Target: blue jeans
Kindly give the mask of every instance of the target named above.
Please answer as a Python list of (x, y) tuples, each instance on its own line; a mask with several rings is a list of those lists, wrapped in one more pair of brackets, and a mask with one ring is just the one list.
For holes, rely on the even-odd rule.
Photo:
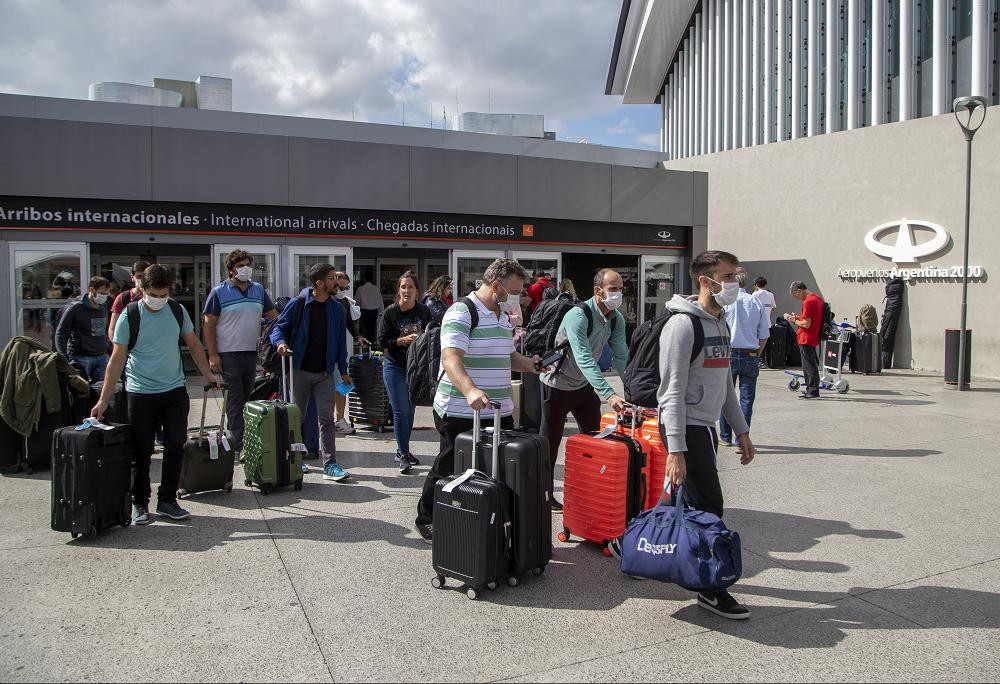
[(74, 356), (70, 359), (82, 367), (91, 384), (104, 381), (106, 367), (110, 356), (106, 354), (99, 356)]
[[(751, 356), (747, 351), (733, 349), (731, 353), (731, 372), (733, 381), (739, 388), (741, 410), (748, 426), (750, 425), (755, 397), (757, 380), (760, 369), (758, 355)], [(720, 435), (723, 442), (733, 442), (732, 429), (724, 417), (720, 417)]]
[(393, 412), (394, 432), (399, 452), (403, 454), (409, 454), (409, 443), (415, 417), (415, 407), (410, 400), (405, 368), (386, 357), (383, 366), (383, 379)]

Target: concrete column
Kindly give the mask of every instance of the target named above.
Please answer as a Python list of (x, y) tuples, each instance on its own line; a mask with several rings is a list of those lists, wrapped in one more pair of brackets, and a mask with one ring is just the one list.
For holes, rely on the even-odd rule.
[(712, 14), (715, 26), (714, 33), (714, 57), (715, 71), (713, 81), (713, 151), (717, 152), (723, 150), (723, 127), (724, 87), (723, 80), (724, 52), (722, 48), (725, 43), (722, 18), (724, 9), (721, 0), (712, 0)]
[(714, 8), (714, 0), (703, 0), (703, 12), (706, 29), (705, 76), (705, 153), (713, 153), (715, 143), (713, 123), (715, 114), (713, 105), (715, 86), (715, 71), (716, 67), (715, 52), (716, 35), (715, 31)]
[(732, 89), (733, 78), (732, 45), (732, 15), (731, 4), (737, 0), (723, 0), (722, 6), (723, 20), (722, 43), (723, 47), (722, 72), (723, 79), (721, 132), (720, 147), (723, 151), (732, 149), (732, 110), (733, 106)]
[(932, 115), (940, 115), (951, 110), (949, 96), (951, 91), (950, 84), (950, 33), (948, 23), (949, 0), (933, 0), (932, 32), (933, 36), (932, 55), (933, 59), (932, 80)]
[(885, 86), (886, 82), (885, 61), (885, 0), (872, 0), (871, 35), (871, 72), (870, 117), (871, 125), (878, 125), (885, 122)]
[(685, 157), (693, 156), (694, 152), (694, 63), (693, 55), (694, 34), (689, 38), (685, 40), (685, 97), (686, 101), (685, 114)]
[(820, 107), (819, 90), (819, 14), (818, 10), (819, 0), (808, 0), (807, 51), (807, 114), (808, 118), (807, 125), (807, 136), (812, 136), (820, 133), (819, 126), (819, 111)]
[(899, 45), (899, 63), (900, 67), (899, 84), (899, 95), (900, 99), (899, 112), (899, 121), (909, 120), (912, 116), (913, 80), (914, 76), (913, 51), (913, 0), (900, 0)]
[(786, 0), (777, 0), (778, 5), (777, 40), (776, 100), (776, 133), (775, 140), (780, 141), (787, 139), (786, 126), (786, 119), (787, 113), (786, 102), (787, 92), (786, 88), (788, 55), (787, 26), (788, 22)]
[(699, 91), (699, 115), (698, 120), (699, 154), (708, 154), (708, 127), (707, 123), (708, 117), (708, 59), (709, 55), (708, 42), (708, 18), (702, 13), (699, 17), (701, 23), (699, 48), (699, 73), (698, 77)]
[(760, 139), (760, 120), (761, 80), (760, 68), (761, 56), (761, 39), (760, 20), (761, 0), (750, 0), (752, 4), (751, 31), (751, 108), (751, 122), (750, 127), (751, 145), (757, 145)]
[(742, 0), (730, 0), (732, 18), (731, 35), (732, 77), (731, 81), (732, 97), (732, 107), (731, 122), (732, 126), (731, 149), (742, 147), (742, 87), (743, 82), (742, 73), (741, 27), (742, 23)]
[(763, 109), (762, 126), (762, 142), (766, 144), (773, 141), (773, 113), (774, 98), (773, 94), (774, 84), (774, 73), (773, 8), (774, 0), (763, 0), (762, 44), (763, 48), (763, 96), (761, 100), (761, 105)]
[(827, 0), (825, 25), (826, 33), (826, 73), (825, 92), (826, 98), (824, 130), (827, 134), (838, 130), (839, 106), (838, 90), (839, 86), (839, 60), (840, 56), (839, 43), (839, 0)]
[(750, 44), (752, 29), (750, 10), (750, 0), (741, 0), (743, 6), (742, 21), (741, 53), (742, 67), (742, 80), (741, 91), (742, 95), (741, 110), (741, 131), (742, 148), (751, 145), (751, 114), (750, 103), (753, 94), (751, 76), (752, 53)]
[(859, 88), (861, 63), (859, 59), (860, 39), (859, 31), (860, 27), (860, 0), (848, 0), (847, 6), (848, 18), (847, 62), (846, 125), (846, 130), (852, 130), (858, 126), (859, 114)]
[[(990, 44), (987, 22), (989, 15), (987, 4), (987, 0), (973, 0), (972, 15), (972, 48), (971, 95), (989, 97), (990, 89), (988, 82), (989, 74), (989, 62), (987, 55)], [(1000, 68), (999, 64), (994, 68)], [(959, 93), (960, 96), (965, 94)]]
[(790, 85), (791, 91), (791, 116), (790, 135), (791, 139), (796, 139), (801, 135), (802, 125), (802, 62), (801, 58), (802, 48), (802, 7), (805, 0), (792, 0), (791, 23), (791, 81)]

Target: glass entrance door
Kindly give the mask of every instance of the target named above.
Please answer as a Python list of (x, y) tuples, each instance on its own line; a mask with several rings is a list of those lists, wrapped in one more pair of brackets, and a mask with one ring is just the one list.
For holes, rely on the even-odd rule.
[[(352, 274), (353, 268), (353, 248), (291, 247), (289, 251), (286, 291), (275, 296), (283, 296), (294, 297), (304, 288), (312, 286), (308, 281), (307, 274), (309, 269), (316, 264), (329, 263), (337, 270)], [(352, 275), (352, 291), (357, 287), (356, 278)]]
[(512, 251), (512, 258), (518, 261), (526, 270), (530, 278), (545, 273), (549, 274), (551, 283), (559, 290), (562, 277), (562, 253), (527, 252), (523, 251)]
[(482, 283), (482, 277), (486, 267), (499, 256), (496, 252), (476, 251), (466, 251), (454, 250), (451, 254), (451, 267), (450, 271), (454, 279), (453, 289), (455, 299), (459, 298), (480, 287)]
[(280, 281), (278, 272), (280, 245), (249, 245), (217, 244), (212, 247), (212, 273), (211, 288), (229, 277), (225, 264), (225, 259), (230, 252), (236, 249), (243, 249), (253, 257), (253, 280), (263, 285), (272, 299), (277, 298), (276, 289)]
[(86, 243), (15, 243), (10, 244), (10, 271), (13, 275), (11, 328), (15, 334), (30, 337), (51, 349), (54, 345), (54, 331), (63, 308), (85, 290), (90, 278), (88, 247)]
[(682, 259), (675, 257), (667, 257), (656, 255), (642, 255), (641, 263), (640, 309), (642, 313), (640, 323), (658, 316), (663, 310), (667, 302), (676, 294), (682, 292), (681, 280)]

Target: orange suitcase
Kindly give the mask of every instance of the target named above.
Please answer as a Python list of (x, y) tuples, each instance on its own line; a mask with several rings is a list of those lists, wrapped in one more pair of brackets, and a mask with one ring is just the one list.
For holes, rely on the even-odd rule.
[(628, 522), (647, 507), (648, 485), (647, 453), (639, 441), (619, 431), (600, 437), (596, 436), (604, 432), (573, 435), (567, 440), (565, 457), (563, 531), (557, 538), (565, 543), (574, 535), (603, 545), (605, 556), (610, 555), (607, 545), (609, 541), (622, 535)]
[[(655, 506), (665, 486), (667, 451), (660, 434), (657, 411), (653, 409), (643, 409), (639, 417), (640, 422), (637, 433), (637, 437), (643, 445), (648, 454), (648, 490), (645, 509)], [(611, 412), (603, 414), (600, 427), (602, 430), (616, 424), (616, 419), (620, 416), (623, 422), (626, 432), (631, 426), (632, 415), (628, 413), (620, 414)]]

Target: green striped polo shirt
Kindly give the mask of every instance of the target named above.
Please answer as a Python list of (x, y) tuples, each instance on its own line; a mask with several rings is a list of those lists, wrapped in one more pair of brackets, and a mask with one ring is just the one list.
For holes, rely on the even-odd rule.
[[(466, 370), (477, 387), (485, 392), (489, 398), (500, 402), (503, 417), (513, 414), (513, 403), (511, 397), (511, 355), (514, 350), (512, 338), (513, 330), (507, 315), (501, 314), (499, 318), (479, 300), (473, 291), (468, 297), (476, 304), (478, 311), (478, 322), (470, 337), (471, 319), (468, 307), (458, 300), (448, 310), (443, 318), (441, 332), (441, 349), (455, 348), (464, 352), (463, 362)], [(445, 372), (438, 386), (434, 400), (434, 411), (440, 416), (472, 418), (473, 412), (463, 394), (453, 386)]]

